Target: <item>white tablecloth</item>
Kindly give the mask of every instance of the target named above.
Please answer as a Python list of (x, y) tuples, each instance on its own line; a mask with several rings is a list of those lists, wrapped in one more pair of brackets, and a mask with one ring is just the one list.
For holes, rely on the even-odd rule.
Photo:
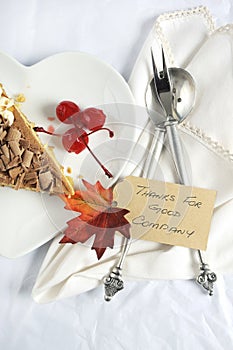
[[(38, 305), (31, 299), (31, 291), (34, 284), (40, 267), (50, 243), (16, 260), (0, 257), (1, 278), (0, 291), (0, 349), (7, 350), (22, 349), (26, 350), (101, 349), (195, 349), (233, 349), (233, 301), (233, 276), (219, 276), (214, 296), (210, 298), (192, 281), (165, 281), (127, 282), (123, 293), (119, 293), (111, 303), (104, 302), (102, 287), (76, 297), (44, 305)], [(204, 0), (200, 3), (196, 1), (168, 0), (163, 2), (156, 0), (135, 1), (131, 0), (102, 0), (98, 1), (52, 0), (22, 0), (18, 2), (13, 0), (1, 1), (0, 21), (1, 25), (0, 50), (8, 53), (24, 64), (30, 65), (50, 55), (58, 52), (80, 50), (93, 54), (111, 64), (127, 79), (130, 74), (138, 54), (157, 16), (166, 11), (172, 11), (202, 5), (208, 6), (219, 26), (233, 21), (233, 13), (232, 0)]]

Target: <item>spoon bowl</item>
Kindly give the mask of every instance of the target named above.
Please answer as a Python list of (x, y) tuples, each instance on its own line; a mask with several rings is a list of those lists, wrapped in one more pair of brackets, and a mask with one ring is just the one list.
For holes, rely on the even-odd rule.
[[(192, 110), (195, 103), (196, 92), (195, 86), (195, 82), (193, 78), (189, 72), (181, 68), (172, 67), (168, 69), (170, 77), (172, 89), (173, 97), (173, 101), (174, 117), (179, 123), (183, 121), (188, 115)], [(149, 82), (147, 88), (145, 96), (145, 100), (147, 109), (150, 116), (155, 125), (159, 126), (166, 121), (166, 114), (160, 103), (159, 99), (155, 90), (154, 77)]]

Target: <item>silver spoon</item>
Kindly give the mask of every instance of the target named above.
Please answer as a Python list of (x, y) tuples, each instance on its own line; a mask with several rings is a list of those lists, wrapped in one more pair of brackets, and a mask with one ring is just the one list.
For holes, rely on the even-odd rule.
[[(185, 118), (179, 116), (178, 105), (177, 103), (182, 101), (181, 95), (176, 101), (174, 94), (180, 86), (187, 85), (184, 89), (184, 100), (188, 109), (192, 109), (195, 101), (195, 83), (191, 75), (186, 71), (184, 69), (178, 68), (176, 79), (172, 79), (166, 64), (164, 52), (162, 48), (163, 67), (163, 71), (158, 74), (153, 54), (153, 51), (151, 51), (153, 70), (154, 76), (155, 100), (162, 108), (165, 113), (167, 119), (164, 124), (167, 132), (171, 150), (180, 180), (180, 184), (189, 185), (189, 181), (186, 166), (184, 160), (182, 147), (176, 125)], [(215, 273), (210, 271), (208, 264), (205, 264), (202, 258), (201, 251), (197, 250), (199, 259), (201, 264), (200, 267), (200, 273), (197, 277), (196, 281), (208, 291), (209, 295), (213, 295), (213, 283), (218, 279)]]
[[(164, 125), (166, 121), (165, 114), (159, 98), (156, 93), (156, 89), (154, 87), (154, 80), (152, 79), (148, 84), (145, 96), (145, 100), (148, 112), (153, 123), (154, 123), (155, 127), (153, 138), (148, 156), (144, 166), (143, 177), (149, 177), (154, 174), (155, 167), (153, 168), (153, 173), (151, 164), (154, 164), (154, 167), (158, 164), (164, 141), (165, 131)], [(193, 80), (190, 79), (190, 75), (184, 70), (180, 68), (169, 68), (169, 73), (172, 81), (173, 89), (173, 101), (175, 114), (178, 122), (182, 122), (190, 112), (193, 107), (195, 99), (195, 86)], [(111, 270), (108, 276), (104, 277), (105, 295), (105, 300), (109, 302), (116, 293), (124, 288), (124, 283), (122, 279), (122, 270), (125, 259), (131, 244), (131, 239), (125, 239), (123, 245), (120, 257), (116, 265)]]

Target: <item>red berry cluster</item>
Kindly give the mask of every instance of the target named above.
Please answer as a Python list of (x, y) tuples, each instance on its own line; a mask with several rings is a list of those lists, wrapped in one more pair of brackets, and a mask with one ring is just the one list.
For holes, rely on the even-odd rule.
[[(71, 101), (61, 101), (56, 108), (56, 114), (59, 120), (64, 123), (73, 125), (73, 127), (65, 132), (65, 133), (62, 137), (62, 142), (65, 149), (69, 152), (73, 152), (77, 154), (81, 152), (86, 148), (87, 148), (94, 158), (104, 171), (108, 177), (112, 177), (112, 174), (103, 166), (99, 160), (94, 154), (88, 145), (89, 139), (89, 135), (99, 130), (106, 130), (109, 132), (109, 136), (113, 137), (113, 132), (107, 128), (103, 128), (106, 118), (106, 117), (102, 110), (95, 108), (88, 108), (81, 111), (78, 105)], [(88, 133), (83, 129), (91, 131)]]
[[(62, 101), (56, 108), (56, 114), (59, 120), (64, 123), (69, 124), (73, 124), (73, 127), (65, 132), (65, 133), (62, 137), (62, 142), (65, 149), (69, 152), (73, 152), (78, 154), (86, 148), (89, 140), (88, 135), (84, 128), (90, 131), (96, 131), (102, 129), (105, 122), (106, 117), (102, 110), (94, 108), (88, 108), (81, 111), (78, 105), (73, 102), (69, 101)], [(110, 133), (110, 137), (113, 137), (112, 133)]]
[[(87, 148), (91, 154), (103, 170), (108, 177), (112, 177), (112, 174), (103, 166), (99, 160), (94, 154), (90, 148), (88, 144), (89, 140), (89, 136), (93, 133), (100, 130), (107, 130), (109, 133), (109, 137), (113, 137), (114, 135), (112, 131), (107, 128), (103, 128), (106, 118), (106, 117), (102, 110), (95, 108), (88, 108), (81, 111), (78, 105), (71, 101), (61, 101), (56, 108), (56, 114), (58, 119), (63, 123), (72, 125), (72, 128), (68, 129), (63, 135), (53, 134), (52, 135), (62, 137), (62, 143), (65, 149), (69, 152), (73, 152), (78, 154)], [(38, 132), (44, 132), (50, 134), (50, 132), (46, 131), (41, 127), (35, 127), (34, 130)], [(89, 133), (85, 132), (89, 130)]]

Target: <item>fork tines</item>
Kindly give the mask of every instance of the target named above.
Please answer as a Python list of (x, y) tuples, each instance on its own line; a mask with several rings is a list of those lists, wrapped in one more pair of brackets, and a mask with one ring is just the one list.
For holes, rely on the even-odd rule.
[(151, 49), (151, 53), (153, 72), (154, 78), (157, 89), (161, 92), (166, 92), (171, 91), (171, 87), (169, 71), (167, 66), (163, 47), (161, 46), (163, 68), (163, 69), (158, 75), (158, 70), (155, 61), (152, 47)]

